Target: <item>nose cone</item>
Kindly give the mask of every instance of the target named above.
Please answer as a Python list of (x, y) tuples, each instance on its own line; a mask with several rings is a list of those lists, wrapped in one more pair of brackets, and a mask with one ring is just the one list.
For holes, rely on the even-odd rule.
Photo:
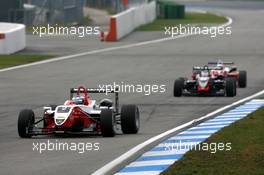
[(56, 125), (60, 126), (61, 125), (64, 123), (67, 118), (66, 118), (63, 116), (57, 116), (56, 118), (55, 116), (55, 121)]
[(209, 78), (207, 77), (200, 77), (198, 81), (199, 86), (202, 88), (206, 88), (208, 84)]
[(62, 105), (64, 106), (58, 106), (56, 109), (54, 118), (55, 122), (56, 125), (59, 126), (63, 125), (69, 117), (72, 111), (73, 107), (71, 106), (66, 106)]
[(209, 91), (209, 85), (208, 87), (209, 78), (207, 77), (200, 77), (198, 80), (198, 91)]

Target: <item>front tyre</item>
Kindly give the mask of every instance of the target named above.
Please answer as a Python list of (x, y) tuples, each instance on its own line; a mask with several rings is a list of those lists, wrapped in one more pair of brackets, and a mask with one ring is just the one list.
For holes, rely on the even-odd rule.
[(182, 78), (178, 78), (180, 79), (175, 80), (174, 85), (174, 97), (178, 97), (182, 96), (182, 94), (184, 83), (184, 79)]
[(139, 110), (137, 106), (135, 105), (123, 105), (121, 109), (121, 128), (123, 133), (126, 134), (134, 134), (138, 133), (138, 132), (140, 125), (140, 119)]
[(25, 109), (21, 111), (20, 112), (18, 118), (18, 122), (17, 126), (18, 130), (18, 133), (21, 138), (29, 138), (32, 136), (29, 134), (29, 130), (32, 129), (35, 122), (35, 115), (33, 111), (29, 109)]
[(236, 84), (234, 78), (226, 78), (226, 84), (225, 89), (227, 98), (228, 97), (234, 97), (236, 94)]
[(100, 117), (101, 123), (101, 128), (102, 136), (105, 137), (114, 137), (115, 135), (114, 122), (114, 118), (113, 113), (111, 109), (102, 109)]
[(240, 88), (245, 88), (247, 85), (247, 72), (245, 71), (239, 71), (239, 73), (238, 84)]

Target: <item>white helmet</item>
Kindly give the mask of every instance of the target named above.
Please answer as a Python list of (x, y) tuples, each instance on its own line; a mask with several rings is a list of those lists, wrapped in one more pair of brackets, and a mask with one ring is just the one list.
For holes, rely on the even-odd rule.
[(222, 60), (218, 60), (217, 65), (217, 67), (224, 68), (224, 64)]
[(208, 77), (209, 75), (208, 71), (201, 71), (201, 77)]
[(73, 97), (72, 100), (72, 102), (73, 100), (75, 104), (80, 105), (84, 104), (84, 97), (82, 96), (75, 96), (77, 97)]

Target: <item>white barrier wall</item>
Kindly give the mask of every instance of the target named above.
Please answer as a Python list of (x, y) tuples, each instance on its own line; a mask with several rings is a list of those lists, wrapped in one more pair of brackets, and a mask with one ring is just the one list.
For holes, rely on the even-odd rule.
[(134, 9), (134, 21), (135, 19), (134, 23), (136, 26), (134, 27), (138, 27), (140, 26), (151, 22), (155, 20), (156, 18), (156, 3), (157, 2), (153, 1), (152, 2), (146, 5), (143, 5), (138, 7)]
[(152, 2), (135, 7), (133, 7), (123, 12), (118, 14), (111, 17), (110, 24), (110, 29), (108, 35), (106, 39), (108, 41), (116, 41), (132, 32), (134, 29), (140, 26), (145, 24), (150, 23), (156, 19), (156, 3), (157, 2), (153, 1)]
[(0, 54), (8, 55), (19, 51), (25, 48), (26, 46), (26, 37), (25, 26), (24, 24), (8, 23), (2, 23), (1, 21), (0, 26)]
[(135, 27), (134, 20), (134, 8), (132, 8), (119, 14), (115, 16), (116, 20), (116, 39), (118, 40), (124, 36), (132, 32)]

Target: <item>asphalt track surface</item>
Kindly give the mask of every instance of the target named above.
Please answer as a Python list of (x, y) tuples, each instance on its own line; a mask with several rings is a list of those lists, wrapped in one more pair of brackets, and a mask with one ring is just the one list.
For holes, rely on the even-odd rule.
[[(23, 175), (34, 174), (62, 174), (66, 175), (79, 174), (89, 174), (133, 147), (151, 137), (196, 118), (206, 114), (216, 109), (263, 89), (264, 79), (263, 75), (264, 61), (264, 44), (263, 40), (264, 32), (263, 28), (264, 24), (263, 16), (264, 10), (259, 10), (259, 4), (254, 8), (247, 8), (242, 5), (233, 9), (228, 8), (224, 9), (222, 4), (221, 9), (214, 9), (233, 18), (232, 31), (232, 36), (221, 36), (214, 39), (207, 36), (194, 36), (153, 44), (137, 47), (106, 52), (87, 56), (77, 57), (72, 59), (40, 65), (0, 73), (0, 92), (1, 96), (0, 107), (0, 166), (1, 174), (19, 174)], [(82, 84), (92, 87), (102, 84), (112, 83), (113, 81), (140, 84), (164, 84), (168, 87), (166, 93), (147, 96), (143, 94), (121, 94), (121, 104), (135, 103), (139, 105), (141, 114), (141, 129), (138, 135), (118, 135), (114, 138), (90, 137), (39, 137), (31, 139), (20, 139), (17, 134), (17, 115), (20, 109), (31, 107), (38, 112), (44, 104), (61, 104), (68, 96), (70, 87)], [(238, 90), (238, 96), (234, 98), (220, 97), (193, 97), (173, 98), (172, 89), (175, 78), (183, 76), (190, 75), (192, 65), (202, 65), (215, 58), (221, 58), (228, 61), (235, 61), (240, 69), (248, 70), (248, 88)], [(83, 142), (100, 143), (100, 151), (93, 151), (82, 154), (68, 151), (46, 152), (40, 154), (32, 149), (32, 142), (47, 142), (48, 138), (50, 141)], [(210, 3), (212, 7), (215, 3)]]

